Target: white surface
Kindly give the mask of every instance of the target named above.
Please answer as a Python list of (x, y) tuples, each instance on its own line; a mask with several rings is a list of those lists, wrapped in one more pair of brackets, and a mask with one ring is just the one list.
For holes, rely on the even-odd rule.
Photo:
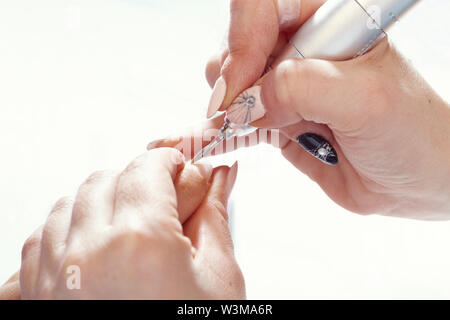
[[(212, 0), (131, 1), (109, 0), (0, 0), (0, 281), (4, 281), (19, 268), (21, 246), (28, 235), (43, 222), (52, 204), (61, 196), (74, 193), (78, 185), (95, 169), (120, 168), (144, 150), (147, 142), (204, 118), (210, 91), (204, 79), (204, 67), (208, 57), (218, 49), (227, 23), (228, 10), (226, 1)], [(237, 257), (247, 279), (248, 298), (450, 298), (450, 223), (429, 223), (378, 217), (361, 217), (347, 212), (328, 200), (318, 187), (294, 169), (269, 146), (261, 146), (240, 151), (214, 162), (240, 159), (240, 172), (234, 195), (234, 227)], [(450, 100), (449, 80), (450, 58), (449, 21), (450, 3), (445, 0), (424, 1), (391, 33), (399, 46), (442, 96)]]

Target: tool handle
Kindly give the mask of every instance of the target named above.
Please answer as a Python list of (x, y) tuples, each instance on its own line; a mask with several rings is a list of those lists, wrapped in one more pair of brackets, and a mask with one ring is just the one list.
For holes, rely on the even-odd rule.
[(289, 44), (275, 62), (272, 67), (284, 60), (291, 58), (309, 58), (342, 61), (357, 57), (368, 51), (385, 36), (386, 29), (396, 22), (400, 16), (420, 0), (329, 0), (320, 7), (312, 17), (308, 19), (291, 39)]

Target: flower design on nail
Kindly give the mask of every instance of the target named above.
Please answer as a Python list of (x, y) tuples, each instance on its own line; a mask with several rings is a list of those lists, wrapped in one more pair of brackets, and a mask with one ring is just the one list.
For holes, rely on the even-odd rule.
[(261, 86), (255, 86), (244, 91), (238, 96), (227, 110), (227, 118), (231, 121), (235, 123), (242, 124), (247, 124), (260, 118), (265, 114), (265, 109), (261, 101)]
[(241, 114), (245, 114), (243, 123), (247, 123), (251, 122), (251, 109), (255, 107), (256, 100), (254, 96), (249, 94), (246, 90), (241, 95), (239, 95), (237, 99), (232, 103), (232, 107), (229, 108), (229, 113), (234, 113), (238, 112)]

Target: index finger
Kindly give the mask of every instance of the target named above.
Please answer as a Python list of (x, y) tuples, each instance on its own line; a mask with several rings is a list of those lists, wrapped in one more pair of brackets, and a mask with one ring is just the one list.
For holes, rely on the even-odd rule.
[[(281, 43), (286, 43), (286, 38), (293, 34), (326, 0), (233, 0), (231, 4), (231, 17), (228, 42), (227, 56), (221, 68), (220, 76), (215, 83), (208, 110), (207, 117), (213, 116), (217, 110), (225, 110), (242, 91), (252, 86), (262, 75), (271, 56), (276, 55), (283, 47), (278, 48)], [(211, 63), (209, 67), (213, 66), (217, 66), (217, 61)], [(282, 33), (286, 35), (281, 37)]]

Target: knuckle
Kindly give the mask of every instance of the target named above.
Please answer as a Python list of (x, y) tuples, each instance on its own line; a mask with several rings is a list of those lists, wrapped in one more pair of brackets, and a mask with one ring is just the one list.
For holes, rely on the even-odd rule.
[(299, 61), (291, 59), (281, 63), (277, 69), (277, 78), (275, 82), (275, 86), (276, 98), (281, 105), (287, 107), (293, 103), (299, 96), (299, 90), (304, 90), (304, 89), (308, 81), (303, 81), (302, 87), (298, 84), (301, 79), (308, 79), (309, 77), (311, 67), (309, 65), (306, 61)]
[(128, 223), (123, 225), (117, 230), (113, 234), (110, 239), (109, 247), (116, 252), (126, 252), (130, 253), (142, 251), (140, 249), (141, 247), (144, 251), (156, 249), (159, 245), (161, 241), (158, 230), (153, 229), (144, 227), (140, 225), (132, 224)]
[(115, 175), (116, 173), (116, 171), (108, 170), (103, 170), (99, 171), (96, 171), (91, 174), (85, 181), (83, 184), (84, 185), (89, 185), (93, 183), (95, 183), (102, 180), (106, 178), (109, 178)]
[(51, 213), (55, 213), (54, 212), (63, 210), (71, 208), (73, 205), (74, 201), (73, 197), (69, 196), (68, 196), (60, 198), (60, 199), (56, 202), (51, 211)]
[(36, 299), (44, 300), (48, 300), (54, 298), (53, 294), (54, 290), (54, 286), (50, 283), (52, 282), (48, 280), (46, 281), (42, 281), (42, 282), (36, 290), (36, 291), (34, 294)]
[(22, 248), (22, 259), (24, 259), (31, 251), (40, 246), (42, 235), (41, 237), (41, 232), (36, 232), (29, 237), (28, 237), (24, 244)]
[(150, 150), (134, 159), (125, 169), (122, 173), (122, 176), (130, 174), (139, 173), (151, 164), (161, 163), (168, 162), (176, 164), (181, 164), (184, 160), (184, 156), (178, 149), (166, 147), (164, 148), (157, 148)]
[(157, 201), (161, 201), (164, 199), (155, 199), (152, 195), (153, 193), (146, 179), (137, 175), (132, 176), (128, 176), (125, 178), (121, 179), (116, 192), (116, 199), (121, 202), (129, 204), (137, 204), (143, 202), (142, 201), (155, 203)]
[(206, 206), (205, 209), (209, 212), (214, 212), (220, 214), (221, 218), (222, 216), (224, 220), (226, 223), (228, 220), (228, 212), (225, 204), (222, 202), (218, 200), (215, 200), (211, 199), (204, 205)]

